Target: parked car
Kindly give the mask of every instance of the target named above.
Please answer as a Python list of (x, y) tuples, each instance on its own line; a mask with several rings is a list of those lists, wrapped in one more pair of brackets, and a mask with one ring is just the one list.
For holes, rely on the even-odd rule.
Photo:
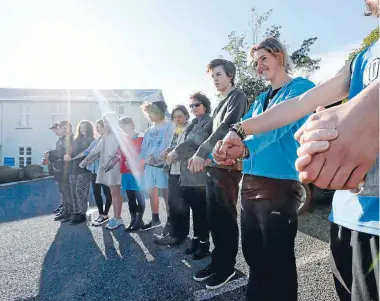
[(313, 203), (323, 200), (332, 200), (333, 195), (335, 191), (326, 189), (321, 189), (316, 186), (312, 184), (305, 184), (303, 185), (302, 196), (301, 200), (298, 204), (298, 215), (300, 215), (305, 212), (312, 208)]

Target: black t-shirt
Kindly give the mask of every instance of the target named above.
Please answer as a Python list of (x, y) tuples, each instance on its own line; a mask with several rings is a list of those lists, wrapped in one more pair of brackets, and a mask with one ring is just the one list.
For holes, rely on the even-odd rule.
[(273, 90), (271, 89), (270, 93), (268, 93), (268, 95), (266, 99), (264, 104), (264, 108), (263, 111), (266, 111), (267, 108), (270, 100), (272, 100), (282, 87), (278, 88)]

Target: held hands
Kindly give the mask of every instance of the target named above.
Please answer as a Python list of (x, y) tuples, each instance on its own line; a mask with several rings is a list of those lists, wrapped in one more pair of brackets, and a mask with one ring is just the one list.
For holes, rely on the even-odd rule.
[(84, 159), (79, 165), (80, 168), (85, 168), (88, 164), (86, 160)]
[(350, 189), (354, 192), (358, 192), (358, 188), (362, 186), (365, 175), (371, 167), (376, 159), (377, 152), (375, 147), (372, 147), (370, 135), (364, 135), (365, 131), (364, 123), (360, 122), (356, 122), (350, 109), (350, 102), (330, 109), (319, 108), (297, 132), (294, 136), (301, 144), (297, 152), (299, 157), (296, 162), (296, 167), (299, 172), (300, 181), (304, 183), (312, 183), (319, 187), (337, 190)]
[(244, 145), (242, 142), (240, 137), (234, 131), (230, 131), (225, 137), (222, 141), (218, 141), (214, 148), (212, 155), (215, 161), (219, 165), (231, 165), (235, 163), (237, 159), (241, 158), (244, 153)]
[(176, 152), (174, 150), (170, 152), (169, 152), (166, 157), (166, 160), (168, 164), (171, 164), (175, 162), (178, 156)]
[(211, 159), (207, 158), (206, 160), (198, 156), (194, 155), (189, 161), (188, 164), (188, 168), (192, 174), (193, 173), (194, 173), (202, 171), (204, 168), (205, 167), (210, 165), (212, 161)]

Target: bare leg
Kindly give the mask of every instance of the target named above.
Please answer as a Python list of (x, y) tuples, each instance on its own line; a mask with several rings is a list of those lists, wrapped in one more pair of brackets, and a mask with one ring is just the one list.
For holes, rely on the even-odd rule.
[(159, 214), (159, 203), (158, 188), (155, 187), (150, 190), (149, 194), (151, 206), (152, 214)]
[(112, 198), (112, 202), (114, 214), (115, 219), (116, 218), (121, 218), (122, 205), (123, 199), (121, 195), (120, 186), (121, 185), (116, 185), (118, 186), (114, 186), (110, 187), (111, 194)]

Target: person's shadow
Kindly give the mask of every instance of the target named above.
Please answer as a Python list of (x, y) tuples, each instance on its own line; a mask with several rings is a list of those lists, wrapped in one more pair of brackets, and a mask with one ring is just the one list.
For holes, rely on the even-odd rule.
[(40, 276), (40, 282), (39, 295), (35, 297), (26, 299), (30, 301), (35, 300), (58, 300), (80, 300), (87, 299), (86, 296), (90, 292), (99, 290), (98, 275), (105, 264), (106, 259), (98, 247), (91, 232), (85, 224), (74, 226), (67, 224), (62, 224), (56, 234), (55, 238), (48, 251), (44, 259)]

